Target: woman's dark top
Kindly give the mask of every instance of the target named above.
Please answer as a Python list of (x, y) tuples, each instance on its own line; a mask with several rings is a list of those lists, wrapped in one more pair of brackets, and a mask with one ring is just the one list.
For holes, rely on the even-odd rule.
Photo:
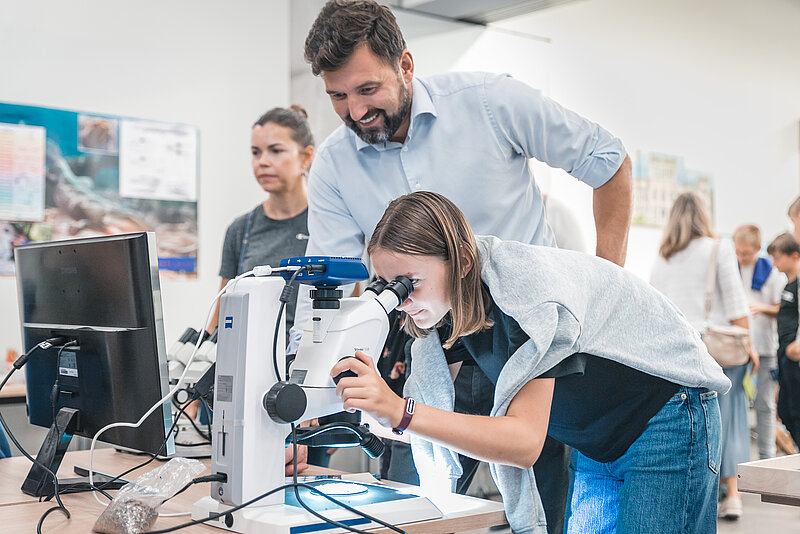
[(798, 279), (796, 278), (785, 286), (783, 291), (780, 305), (777, 317), (777, 325), (779, 341), (778, 355), (778, 359), (785, 355), (786, 347), (795, 340), (800, 319), (800, 315), (798, 311)]
[[(588, 457), (600, 462), (617, 460), (641, 434), (651, 419), (679, 389), (679, 385), (610, 360), (577, 352), (537, 378), (556, 378), (547, 435), (575, 448)], [(463, 365), (478, 365), (495, 386), (504, 365), (517, 349), (529, 339), (516, 321), (494, 305), (488, 314), (495, 324), (489, 329), (459, 338), (451, 349), (444, 349), (448, 364), (461, 361)], [(440, 339), (446, 340), (452, 330), (449, 324), (439, 328)]]

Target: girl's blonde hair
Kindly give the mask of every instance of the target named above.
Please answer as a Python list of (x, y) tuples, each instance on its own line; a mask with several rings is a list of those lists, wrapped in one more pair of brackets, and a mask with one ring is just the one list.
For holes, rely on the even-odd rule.
[[(434, 192), (417, 192), (392, 200), (371, 237), (367, 250), (370, 255), (379, 249), (400, 254), (434, 256), (448, 263), (448, 286), (451, 309), (452, 335), (442, 344), (446, 348), (450, 348), (458, 338), (493, 326), (488, 316), (491, 298), (480, 277), (481, 267), (474, 235), (462, 212), (450, 200)], [(426, 336), (430, 331), (418, 328), (411, 320), (404, 318), (404, 329), (411, 336), (417, 338)], [(473, 266), (466, 272), (465, 259), (470, 259)]]
[(692, 192), (688, 192), (680, 195), (672, 206), (662, 242), (659, 249), (659, 253), (664, 259), (668, 260), (676, 253), (686, 248), (693, 239), (701, 237), (714, 237), (711, 227), (711, 220), (706, 202), (699, 194)]

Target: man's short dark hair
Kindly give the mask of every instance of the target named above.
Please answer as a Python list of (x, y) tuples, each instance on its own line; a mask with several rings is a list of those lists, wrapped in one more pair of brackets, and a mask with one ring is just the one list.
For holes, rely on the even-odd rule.
[(305, 42), (305, 60), (310, 63), (314, 76), (324, 71), (334, 71), (340, 68), (351, 56), (357, 47), (366, 42), (374, 54), (391, 65), (396, 65), (406, 47), (404, 39), (393, 14), (390, 9), (371, 0), (329, 0), (321, 10), (310, 30)]
[(770, 255), (774, 255), (776, 253), (787, 256), (790, 256), (795, 253), (800, 254), (800, 246), (791, 233), (783, 233), (776, 237), (769, 245), (766, 252)]

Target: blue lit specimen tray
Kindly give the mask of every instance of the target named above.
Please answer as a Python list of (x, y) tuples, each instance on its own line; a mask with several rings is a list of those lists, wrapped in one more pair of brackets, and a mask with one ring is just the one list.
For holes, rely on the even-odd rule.
[[(360, 507), (365, 505), (413, 499), (419, 496), (385, 486), (360, 482), (352, 482), (335, 479), (324, 479), (304, 483), (308, 485), (317, 488), (334, 498), (352, 507)], [(323, 496), (316, 493), (307, 488), (299, 487), (298, 491), (303, 502), (308, 506), (317, 511), (339, 509), (341, 508)], [(294, 488), (285, 489), (285, 504), (301, 508), (296, 498)]]

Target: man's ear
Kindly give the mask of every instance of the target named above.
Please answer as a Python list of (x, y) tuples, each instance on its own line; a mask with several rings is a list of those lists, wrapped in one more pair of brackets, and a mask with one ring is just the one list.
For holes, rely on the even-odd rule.
[(399, 64), (401, 75), (405, 84), (410, 85), (413, 78), (414, 68), (414, 61), (412, 55), (406, 48), (401, 54)]

